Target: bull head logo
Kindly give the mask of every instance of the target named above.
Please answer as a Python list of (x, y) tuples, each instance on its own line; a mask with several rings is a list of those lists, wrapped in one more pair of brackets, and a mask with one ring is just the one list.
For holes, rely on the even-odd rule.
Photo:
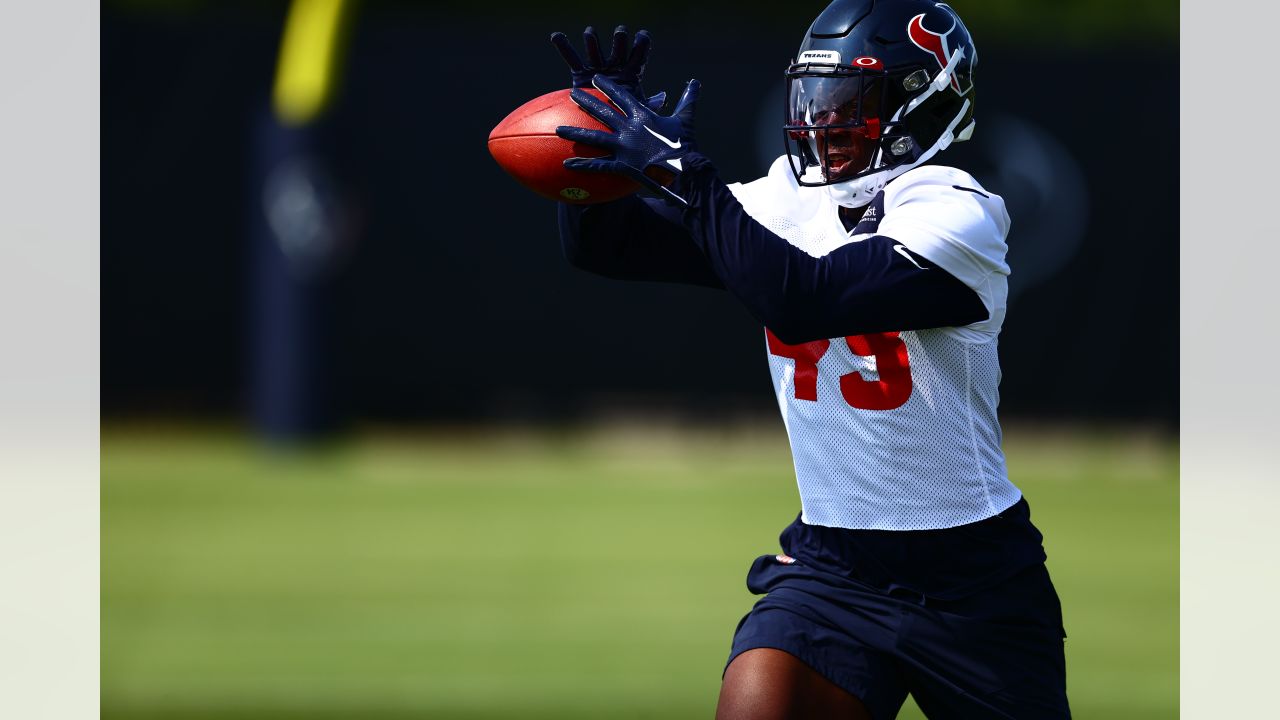
[[(967, 43), (967, 32), (952, 9), (945, 4), (939, 3), (935, 6), (943, 11), (937, 14), (929, 13), (930, 20), (936, 24), (950, 23), (945, 30), (938, 32), (925, 27), (926, 12), (912, 18), (908, 25), (908, 38), (918, 47), (932, 54), (938, 63), (939, 69), (946, 68), (955, 49), (951, 43)], [(961, 88), (958, 77), (962, 68), (966, 68), (975, 60), (972, 45), (963, 48), (964, 54), (951, 76), (951, 84), (954, 91), (959, 94), (967, 92), (969, 88)], [(958, 28), (959, 32), (952, 39), (952, 35)], [(966, 71), (964, 75), (972, 76)]]

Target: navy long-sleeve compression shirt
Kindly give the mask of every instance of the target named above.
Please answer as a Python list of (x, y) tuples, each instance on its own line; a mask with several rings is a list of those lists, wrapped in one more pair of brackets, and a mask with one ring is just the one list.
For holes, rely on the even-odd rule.
[(683, 211), (654, 200), (633, 197), (588, 207), (561, 205), (559, 212), (560, 233), (566, 258), (577, 267), (609, 278), (674, 282), (728, 289), (756, 319), (787, 344), (870, 333), (968, 325), (988, 318), (989, 312), (976, 292), (952, 275), (888, 237), (878, 235), (844, 245), (821, 257), (813, 257), (753, 219), (703, 156), (693, 152), (683, 160), (684, 169), (671, 188), (690, 203)]

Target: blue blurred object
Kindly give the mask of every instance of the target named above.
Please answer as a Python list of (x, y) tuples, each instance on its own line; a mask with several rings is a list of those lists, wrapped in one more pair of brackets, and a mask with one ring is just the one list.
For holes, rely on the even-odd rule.
[(251, 273), (251, 402), (254, 425), (270, 441), (290, 441), (310, 439), (330, 434), (339, 426), (334, 377), (333, 285), (349, 226), (340, 193), (323, 155), (324, 126), (284, 127), (273, 114), (263, 112), (254, 133), (253, 189), (255, 200), (250, 205)]

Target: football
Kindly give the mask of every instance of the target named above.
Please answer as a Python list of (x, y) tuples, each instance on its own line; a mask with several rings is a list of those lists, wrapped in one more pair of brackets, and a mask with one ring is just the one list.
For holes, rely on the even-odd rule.
[[(618, 175), (580, 172), (563, 167), (563, 160), (573, 157), (601, 157), (609, 154), (602, 149), (562, 139), (555, 134), (556, 127), (566, 125), (608, 131), (607, 127), (579, 108), (570, 98), (570, 89), (551, 92), (531, 100), (514, 110), (490, 132), (487, 147), (497, 163), (521, 184), (546, 198), (573, 204), (593, 204), (617, 199), (635, 193), (641, 187), (633, 181)], [(608, 99), (599, 91), (591, 88), (586, 90), (609, 103)]]

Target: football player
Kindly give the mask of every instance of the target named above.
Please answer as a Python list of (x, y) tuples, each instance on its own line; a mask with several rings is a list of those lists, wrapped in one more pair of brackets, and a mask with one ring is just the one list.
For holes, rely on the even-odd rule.
[[(606, 157), (569, 159), (564, 165), (585, 172), (618, 173), (640, 182), (648, 194), (586, 207), (560, 204), (559, 225), (565, 256), (577, 267), (612, 278), (682, 282), (726, 289), (764, 326), (763, 342), (791, 449), (803, 512), (781, 533), (782, 554), (758, 557), (748, 571), (748, 588), (762, 597), (736, 629), (716, 713), (722, 719), (818, 717), (893, 718), (909, 693), (930, 718), (1068, 718), (1061, 609), (1026, 502), (1007, 476), (997, 412), (1000, 369), (996, 350), (1007, 297), (1006, 237), (1010, 223), (1003, 201), (966, 172), (936, 163), (940, 153), (974, 133), (976, 51), (973, 39), (952, 7), (926, 0), (835, 0), (814, 21), (785, 76), (787, 112), (781, 129), (787, 149), (763, 178), (744, 184), (722, 182), (710, 160), (698, 152), (693, 120), (700, 83), (690, 80), (671, 114), (661, 114), (662, 96), (647, 98), (640, 88), (651, 39), (641, 30), (629, 52), (627, 31), (619, 27), (607, 59), (589, 27), (584, 61), (559, 32), (551, 37), (572, 70), (573, 100), (613, 132), (561, 126), (559, 136), (609, 151)], [(608, 96), (622, 113), (581, 89), (590, 84)]]

